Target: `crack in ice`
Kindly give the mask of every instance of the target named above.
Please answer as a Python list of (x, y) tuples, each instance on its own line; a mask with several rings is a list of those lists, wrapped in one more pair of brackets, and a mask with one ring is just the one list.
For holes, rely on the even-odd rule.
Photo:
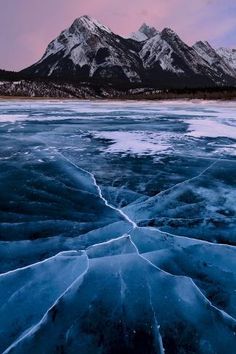
[(55, 259), (60, 256), (69, 255), (73, 254), (72, 253), (80, 255), (80, 251), (81, 253), (81, 254), (85, 252), (82, 250), (76, 251), (78, 250), (65, 250), (67, 251), (62, 251), (51, 257), (45, 259), (41, 261), (35, 262), (26, 266), (20, 267), (0, 274), (0, 279), (5, 277), (7, 275), (13, 274), (20, 270), (24, 270), (29, 269), (48, 262), (49, 261)]
[(104, 203), (107, 207), (113, 210), (118, 212), (128, 223), (132, 225), (132, 229), (133, 229), (137, 228), (137, 224), (132, 220), (129, 217), (123, 210), (116, 207), (109, 203), (105, 197), (103, 196), (102, 191), (95, 178), (94, 174), (80, 167), (73, 162), (61, 153), (58, 151), (57, 153), (61, 156), (69, 163), (77, 169), (82, 171), (86, 173), (92, 178), (94, 185), (98, 192), (99, 197)]
[(164, 270), (160, 268), (153, 263), (139, 252), (138, 248), (133, 240), (131, 235), (129, 235), (131, 243), (132, 243), (139, 257), (143, 259), (145, 261), (150, 265), (155, 268), (159, 271), (164, 273), (172, 277), (186, 278), (187, 279), (192, 282), (194, 288), (199, 292), (201, 296), (209, 305), (210, 306), (220, 313), (222, 316), (227, 318), (232, 321), (236, 324), (236, 319), (223, 310), (214, 305), (203, 293), (191, 277), (183, 275), (175, 275)]
[(66, 289), (63, 293), (61, 293), (59, 297), (55, 300), (52, 306), (48, 309), (39, 322), (34, 325), (29, 329), (27, 330), (14, 341), (9, 347), (4, 350), (3, 354), (7, 354), (20, 343), (33, 334), (38, 330), (40, 326), (47, 317), (50, 312), (58, 303), (62, 297), (66, 295), (66, 294), (76, 283), (77, 282), (84, 277), (87, 273), (88, 272), (90, 263), (89, 264), (89, 259), (85, 251), (82, 252), (86, 255), (86, 259), (87, 263), (86, 268), (83, 273), (80, 274)]
[(160, 350), (160, 354), (164, 354), (165, 353), (165, 349), (164, 349), (162, 337), (160, 331), (160, 325), (158, 323), (156, 313), (153, 305), (151, 292), (151, 288), (149, 283), (147, 279), (147, 285), (149, 296), (150, 303), (151, 309), (153, 313), (155, 328), (155, 335), (154, 333), (157, 343), (158, 347)]
[[(178, 183), (162, 191), (161, 191), (154, 196), (149, 198), (144, 202), (147, 203), (148, 203), (148, 201), (153, 199), (153, 198), (161, 196), (166, 193), (176, 188), (177, 187), (184, 185), (196, 179), (197, 179), (202, 176), (215, 165), (221, 160), (222, 160), (222, 157), (221, 157), (217, 159), (206, 168), (199, 174), (195, 176)], [(143, 203), (142, 201), (138, 203), (135, 204), (138, 205)]]

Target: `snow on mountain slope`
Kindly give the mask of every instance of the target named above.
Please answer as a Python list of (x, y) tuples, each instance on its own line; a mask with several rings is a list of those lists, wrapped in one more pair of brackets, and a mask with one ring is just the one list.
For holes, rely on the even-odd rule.
[[(215, 69), (216, 72), (221, 73), (223, 74), (221, 75), (227, 75), (233, 77), (231, 78), (235, 78), (236, 73), (234, 69), (225, 60), (222, 55), (212, 48), (210, 44), (206, 41), (205, 42), (199, 41), (195, 43), (193, 47), (196, 51), (211, 67)], [(236, 60), (236, 55), (235, 58)]]
[(164, 40), (162, 38), (161, 34), (157, 34), (157, 35), (146, 42), (141, 51), (140, 54), (146, 68), (151, 66), (157, 62), (159, 62), (162, 69), (165, 70), (171, 71), (175, 73), (185, 73), (182, 69), (175, 66), (173, 58), (172, 59), (173, 50), (169, 44)]
[(139, 42), (142, 42), (147, 40), (148, 38), (145, 34), (139, 31), (135, 32), (131, 33), (131, 34), (128, 38), (135, 40)]
[(216, 50), (219, 55), (224, 59), (226, 63), (236, 71), (236, 49), (226, 48), (220, 47), (222, 48), (220, 48)]
[(110, 29), (104, 26), (94, 19), (88, 16), (84, 16), (75, 20), (71, 27), (65, 30), (54, 40), (50, 43), (44, 55), (41, 60), (31, 67), (23, 71), (23, 73), (42, 76), (61, 77), (68, 75), (70, 77), (86, 78), (90, 77), (122, 81), (126, 80), (132, 82), (138, 82), (141, 80), (140, 75), (142, 63), (140, 59), (132, 49), (132, 45), (124, 39), (112, 33)]
[(217, 54), (216, 52), (210, 45), (207, 41), (197, 41), (193, 46), (193, 47), (201, 57), (211, 65), (214, 64), (217, 59), (220, 60), (220, 58)]

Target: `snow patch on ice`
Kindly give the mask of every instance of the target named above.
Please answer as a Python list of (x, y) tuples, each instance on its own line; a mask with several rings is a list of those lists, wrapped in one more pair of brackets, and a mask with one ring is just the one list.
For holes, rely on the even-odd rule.
[(236, 156), (236, 144), (232, 144), (228, 146), (223, 146), (218, 148), (218, 149), (215, 150), (215, 154), (221, 154), (233, 156)]
[(111, 145), (107, 148), (104, 149), (106, 153), (127, 153), (139, 155), (147, 155), (145, 154), (154, 155), (163, 152), (171, 148), (171, 144), (167, 142), (170, 139), (169, 134), (163, 134), (148, 132), (134, 131), (136, 132), (116, 131), (104, 131), (100, 132), (94, 132), (92, 133), (95, 138), (104, 139), (110, 141)]
[(5, 122), (16, 123), (14, 122), (20, 121), (24, 121), (28, 119), (29, 117), (28, 115), (22, 114), (15, 114), (17, 115), (11, 114), (0, 114), (0, 123)]
[(190, 124), (188, 130), (187, 135), (189, 135), (195, 137), (209, 137), (214, 138), (221, 137), (225, 137), (233, 139), (236, 139), (236, 126), (217, 121), (216, 120), (206, 119), (202, 120), (198, 119), (193, 119), (190, 121), (185, 121)]

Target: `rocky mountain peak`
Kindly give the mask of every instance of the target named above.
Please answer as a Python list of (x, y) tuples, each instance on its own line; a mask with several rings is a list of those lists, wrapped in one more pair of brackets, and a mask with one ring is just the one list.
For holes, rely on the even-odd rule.
[(143, 42), (148, 40), (149, 39), (153, 38), (155, 36), (159, 33), (156, 28), (148, 26), (145, 22), (139, 29), (137, 32), (133, 32), (128, 38), (130, 38), (139, 42)]
[(112, 32), (109, 28), (105, 26), (95, 19), (87, 15), (85, 15), (80, 17), (75, 20), (70, 28), (70, 30), (73, 30), (78, 31), (84, 29), (86, 29), (92, 32), (96, 32), (99, 29), (105, 31), (109, 33), (113, 33)]
[(175, 31), (170, 28), (164, 28), (161, 33), (162, 38), (168, 39), (167, 38), (179, 39), (179, 37), (176, 33)]
[(145, 34), (148, 39), (154, 37), (157, 33), (158, 35), (158, 32), (156, 28), (155, 27), (151, 27), (149, 26), (145, 23), (140, 27), (139, 32), (140, 32), (144, 34)]

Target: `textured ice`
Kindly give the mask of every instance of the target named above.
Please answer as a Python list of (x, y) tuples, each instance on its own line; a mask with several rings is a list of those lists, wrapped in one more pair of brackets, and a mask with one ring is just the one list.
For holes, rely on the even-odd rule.
[(0, 352), (25, 354), (82, 353), (86, 354), (103, 353), (232, 354), (236, 346), (236, 236), (235, 103), (195, 102), (164, 102), (16, 101), (0, 101), (0, 258)]

